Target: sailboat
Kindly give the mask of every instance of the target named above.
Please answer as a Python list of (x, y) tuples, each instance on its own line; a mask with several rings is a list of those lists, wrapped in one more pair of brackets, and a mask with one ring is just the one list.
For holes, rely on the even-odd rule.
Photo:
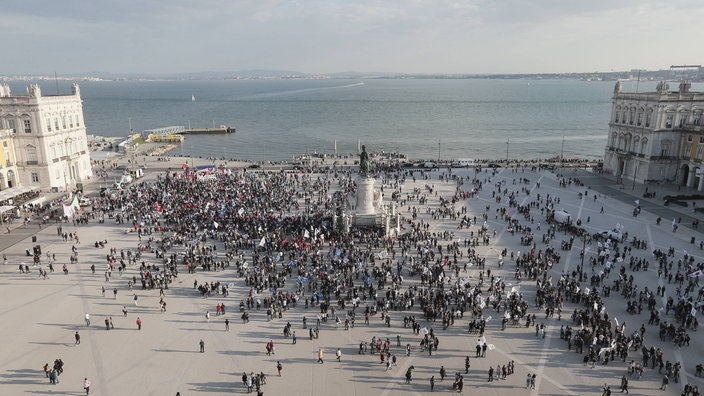
[(191, 101), (194, 102), (196, 101), (195, 95), (192, 94)]

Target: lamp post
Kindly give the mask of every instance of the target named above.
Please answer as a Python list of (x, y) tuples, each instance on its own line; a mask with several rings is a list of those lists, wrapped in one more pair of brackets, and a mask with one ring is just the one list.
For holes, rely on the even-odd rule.
[(564, 146), (565, 138), (563, 134), (561, 147), (560, 160), (560, 166), (562, 167), (565, 165), (563, 164), (564, 160), (563, 154), (564, 152)]
[(507, 138), (506, 147), (506, 162), (508, 166), (509, 154), (509, 145), (510, 139)]
[(635, 166), (633, 180), (632, 191), (634, 191), (636, 182), (636, 179), (638, 167), (638, 163), (639, 162), (635, 161)]
[(581, 253), (581, 264), (579, 273), (580, 281), (581, 283), (582, 279), (582, 275), (584, 267), (584, 260), (586, 247), (586, 243), (587, 235), (585, 231), (582, 236), (583, 245)]

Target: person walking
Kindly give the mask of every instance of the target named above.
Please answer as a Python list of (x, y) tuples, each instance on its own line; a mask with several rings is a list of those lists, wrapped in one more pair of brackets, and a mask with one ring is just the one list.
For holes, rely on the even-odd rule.
[(276, 366), (278, 373), (279, 378), (281, 375), (282, 367), (282, 363), (281, 365), (280, 361), (277, 361), (277, 366)]
[(340, 349), (338, 348), (336, 352), (336, 357), (338, 362), (342, 361), (341, 360), (341, 356), (342, 354)]
[(627, 394), (629, 393), (628, 388), (628, 380), (626, 376), (624, 375), (623, 374), (621, 381), (621, 393), (625, 393), (624, 392)]
[(83, 382), (83, 388), (85, 391), (87, 396), (88, 395), (89, 395), (91, 383), (89, 379), (86, 377)]
[(443, 381), (446, 376), (446, 370), (443, 365), (440, 369), (440, 380)]
[(319, 348), (318, 355), (318, 362), (322, 364), (323, 364), (323, 355), (324, 357), (323, 349), (321, 348)]
[(200, 349), (200, 353), (204, 353), (204, 349), (205, 345), (204, 341), (201, 339), (199, 343)]
[(88, 326), (90, 326), (90, 314), (88, 313), (85, 314), (85, 318), (86, 326), (90, 327)]
[(138, 317), (136, 321), (137, 327), (138, 325), (138, 330), (141, 330), (142, 322), (140, 317)]
[(434, 390), (435, 380), (434, 376), (435, 375), (431, 376), (430, 381), (430, 389), (432, 393)]
[(80, 336), (77, 330), (75, 333), (75, 345), (79, 345), (80, 343)]
[(229, 319), (226, 318), (225, 321), (225, 330), (228, 331), (229, 331)]

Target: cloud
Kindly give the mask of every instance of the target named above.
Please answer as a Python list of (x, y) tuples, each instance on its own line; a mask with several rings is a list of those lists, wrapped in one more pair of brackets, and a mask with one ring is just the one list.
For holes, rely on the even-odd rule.
[[(320, 0), (171, 0), (167, 1), (103, 0), (26, 0), (5, 3), (0, 24), (0, 34), (14, 38), (3, 43), (6, 53), (26, 53), (28, 47), (42, 56), (41, 63), (34, 57), (10, 57), (4, 59), (3, 71), (16, 73), (101, 71), (170, 73), (179, 71), (261, 69), (296, 69), (303, 72), (320, 73), (348, 70), (367, 71), (458, 73), (585, 71), (666, 66), (674, 62), (698, 63), (689, 38), (699, 36), (698, 17), (704, 12), (704, 3), (693, 0), (676, 0), (661, 2), (653, 0), (589, 1), (545, 0)], [(667, 49), (666, 54), (653, 48)]]

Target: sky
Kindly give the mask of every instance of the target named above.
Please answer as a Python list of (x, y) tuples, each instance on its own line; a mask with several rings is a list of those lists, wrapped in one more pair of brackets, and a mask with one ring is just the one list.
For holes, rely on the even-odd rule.
[(3, 38), (3, 56), (0, 65), (0, 74), (44, 75), (98, 72), (168, 74), (210, 71), (223, 72), (246, 70), (288, 70), (311, 74), (325, 74), (338, 72), (460, 74), (603, 72), (637, 69), (667, 69), (670, 65), (701, 64), (703, 51), (696, 44), (701, 37), (701, 22), (704, 18), (704, 0), (302, 0), (6, 0), (1, 2), (0, 34)]

